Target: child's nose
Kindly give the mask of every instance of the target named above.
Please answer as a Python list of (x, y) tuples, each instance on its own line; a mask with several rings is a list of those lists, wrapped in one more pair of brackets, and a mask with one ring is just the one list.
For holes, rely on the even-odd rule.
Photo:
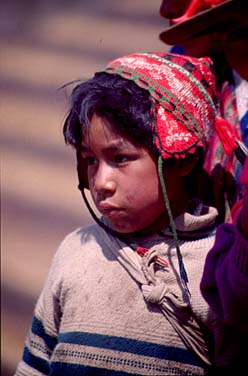
[(105, 164), (100, 164), (96, 174), (95, 177), (95, 189), (98, 193), (109, 192), (113, 193), (115, 191), (116, 187), (116, 182), (114, 178), (114, 172), (112, 167)]

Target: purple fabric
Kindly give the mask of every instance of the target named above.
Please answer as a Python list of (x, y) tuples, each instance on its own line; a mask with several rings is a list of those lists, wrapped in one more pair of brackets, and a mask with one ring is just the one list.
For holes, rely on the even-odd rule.
[(214, 336), (214, 349), (216, 365), (224, 369), (234, 370), (247, 364), (248, 319), (248, 240), (243, 237), (236, 226), (229, 224), (224, 224), (218, 227), (215, 244), (208, 254), (206, 260), (202, 280), (200, 286), (202, 294), (205, 299), (216, 315), (216, 319), (212, 324), (211, 329)]
[(248, 239), (245, 239), (234, 225), (228, 224), (223, 224), (217, 229), (216, 240), (214, 246), (209, 253), (206, 259), (204, 271), (200, 287), (203, 296), (213, 310), (224, 322), (236, 325), (244, 325), (248, 330)]

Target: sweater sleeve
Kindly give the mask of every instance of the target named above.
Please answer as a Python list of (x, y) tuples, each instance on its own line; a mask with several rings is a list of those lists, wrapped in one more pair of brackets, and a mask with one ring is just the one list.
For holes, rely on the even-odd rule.
[(57, 337), (59, 329), (59, 325), (61, 314), (60, 294), (61, 288), (61, 260), (60, 250), (58, 250), (53, 259), (45, 284), (35, 307), (32, 321), (28, 335), (25, 344), (22, 359), (18, 364), (16, 372), (13, 376), (41, 376), (50, 374), (50, 359), (57, 342)]
[(208, 254), (206, 260), (203, 275), (200, 286), (202, 294), (206, 301), (222, 322), (236, 326), (240, 329), (244, 330), (248, 330), (248, 242), (234, 225), (228, 224), (224, 224), (218, 227), (215, 244)]

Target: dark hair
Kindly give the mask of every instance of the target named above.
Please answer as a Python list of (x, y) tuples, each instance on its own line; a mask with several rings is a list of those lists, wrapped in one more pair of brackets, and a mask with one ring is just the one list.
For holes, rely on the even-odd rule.
[(82, 140), (82, 131), (88, 127), (94, 113), (108, 122), (125, 137), (145, 147), (154, 153), (157, 153), (153, 141), (152, 125), (155, 118), (154, 112), (154, 107), (148, 91), (139, 87), (133, 82), (123, 78), (116, 74), (98, 73), (92, 78), (81, 83), (74, 88), (71, 98), (71, 109), (65, 121), (63, 130), (65, 142), (76, 148), (79, 146)]

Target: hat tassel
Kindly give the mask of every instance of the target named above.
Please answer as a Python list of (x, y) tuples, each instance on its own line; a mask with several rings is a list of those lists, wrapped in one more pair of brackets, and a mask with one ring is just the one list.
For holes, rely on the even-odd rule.
[(244, 144), (241, 140), (239, 136), (234, 130), (231, 125), (226, 119), (219, 117), (217, 117), (215, 123), (215, 129), (222, 144), (224, 150), (227, 155), (231, 155), (234, 152), (237, 158), (240, 162), (243, 165), (246, 158), (248, 154), (248, 150)]

